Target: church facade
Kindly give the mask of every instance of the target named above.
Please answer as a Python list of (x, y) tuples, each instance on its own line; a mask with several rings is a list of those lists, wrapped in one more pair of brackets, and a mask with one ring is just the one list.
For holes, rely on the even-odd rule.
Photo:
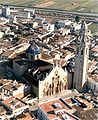
[(52, 69), (52, 70), (46, 77), (43, 81), (39, 81), (39, 91), (37, 92), (39, 92), (38, 96), (40, 97), (38, 98), (42, 98), (46, 96), (56, 95), (56, 94), (61, 92), (67, 89), (67, 71), (64, 71), (61, 67), (57, 66), (56, 67)]

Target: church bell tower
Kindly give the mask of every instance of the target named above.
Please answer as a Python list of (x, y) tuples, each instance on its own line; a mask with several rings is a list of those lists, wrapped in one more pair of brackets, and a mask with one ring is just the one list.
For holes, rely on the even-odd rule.
[(81, 91), (83, 87), (87, 80), (87, 76), (88, 64), (89, 51), (90, 43), (90, 38), (89, 38), (87, 26), (85, 22), (83, 20), (82, 22), (80, 32), (78, 37), (77, 38), (76, 52), (75, 59), (75, 64), (74, 75), (74, 79), (73, 84), (74, 88), (75, 88), (79, 91)]

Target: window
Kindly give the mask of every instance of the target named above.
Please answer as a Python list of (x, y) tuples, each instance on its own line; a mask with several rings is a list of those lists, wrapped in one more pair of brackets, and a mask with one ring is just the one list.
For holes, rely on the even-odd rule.
[(94, 85), (94, 91), (96, 89), (96, 85)]
[(13, 96), (13, 92), (11, 90), (10, 95)]
[(81, 55), (83, 55), (83, 48), (81, 51)]
[(86, 48), (86, 54), (88, 54), (88, 48)]
[(79, 56), (79, 46), (77, 49), (77, 53)]

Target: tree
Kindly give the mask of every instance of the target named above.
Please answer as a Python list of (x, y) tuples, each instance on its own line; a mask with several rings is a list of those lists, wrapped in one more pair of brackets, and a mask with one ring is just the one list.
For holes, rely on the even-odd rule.
[(77, 23), (80, 21), (80, 17), (78, 16), (77, 17), (76, 15), (75, 20)]

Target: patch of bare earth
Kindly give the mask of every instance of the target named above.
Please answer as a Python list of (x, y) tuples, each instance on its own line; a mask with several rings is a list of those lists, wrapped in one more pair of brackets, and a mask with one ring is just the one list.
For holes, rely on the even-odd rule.
[(52, 1), (49, 1), (45, 2), (35, 6), (36, 7), (41, 7), (39, 8), (47, 7), (56, 3), (57, 2)]

